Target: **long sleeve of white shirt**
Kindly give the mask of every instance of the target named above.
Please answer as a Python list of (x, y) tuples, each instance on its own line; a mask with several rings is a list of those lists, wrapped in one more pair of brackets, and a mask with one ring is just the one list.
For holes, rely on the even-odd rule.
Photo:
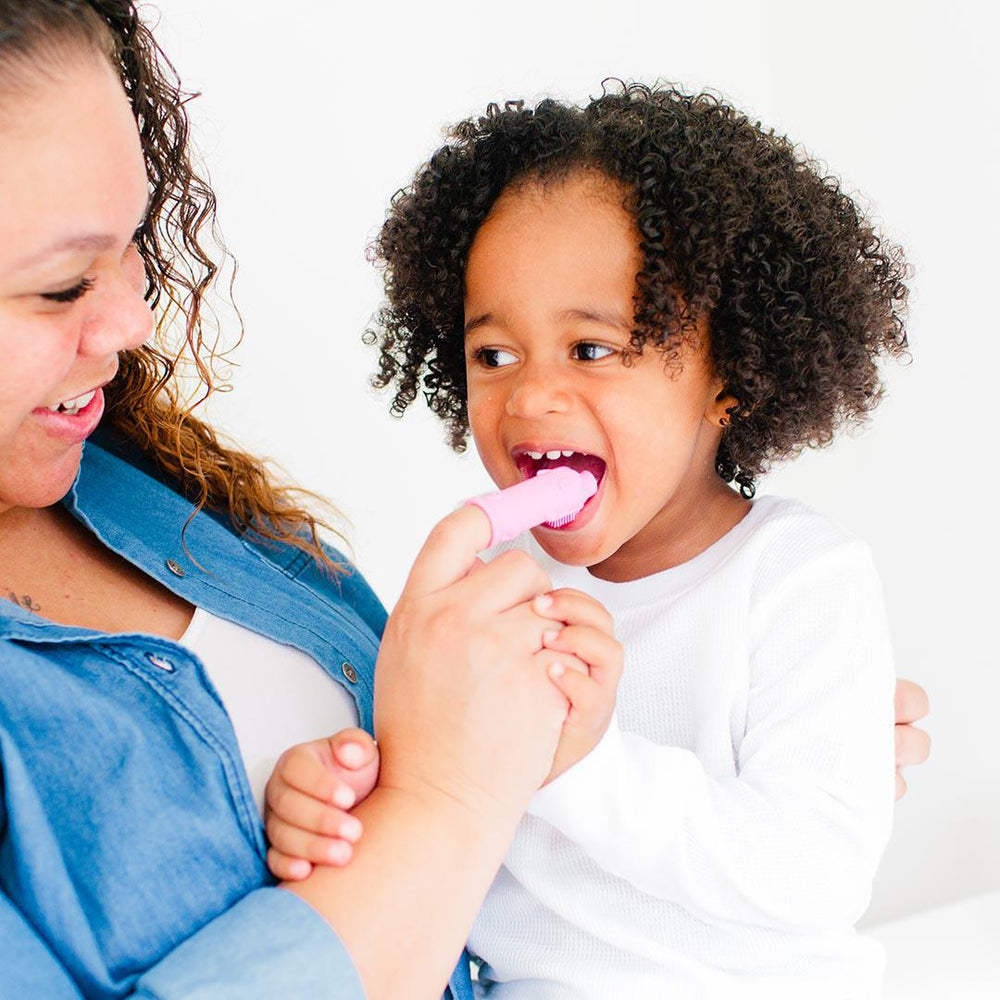
[(854, 542), (796, 569), (753, 610), (746, 731), (736, 754), (736, 775), (722, 780), (709, 775), (695, 753), (622, 731), (615, 717), (603, 739), (588, 756), (536, 795), (529, 809), (579, 845), (604, 869), (627, 880), (646, 893), (674, 901), (702, 919), (745, 922), (794, 932), (854, 923), (868, 905), (873, 876), (889, 833), (891, 821), (891, 663), (878, 580), (865, 547)]
[(881, 587), (866, 544), (796, 501), (764, 496), (734, 530), (690, 562), (641, 580), (616, 585), (553, 562), (531, 541), (527, 545), (558, 586), (581, 588), (607, 605), (626, 656), (610, 729), (590, 754), (535, 795), (471, 934), (471, 947), (487, 964), (482, 974), (497, 998), (637, 997), (861, 1000), (877, 997), (883, 959), (877, 945), (856, 935), (852, 926), (867, 906), (876, 867), (890, 833), (893, 802), (893, 667)]

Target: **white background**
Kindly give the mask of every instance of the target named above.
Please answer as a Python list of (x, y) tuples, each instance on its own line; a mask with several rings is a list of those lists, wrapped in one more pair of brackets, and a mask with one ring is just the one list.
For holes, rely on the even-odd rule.
[[(375, 356), (359, 339), (379, 300), (379, 281), (363, 255), (392, 195), (440, 142), (443, 125), (481, 111), (489, 101), (551, 94), (583, 102), (608, 75), (716, 89), (741, 108), (789, 135), (838, 174), (894, 239), (904, 244), (916, 269), (910, 326), (913, 362), (887, 371), (889, 394), (869, 431), (773, 473), (760, 491), (795, 495), (854, 529), (872, 544), (885, 585), (899, 670), (924, 684), (932, 697), (933, 757), (915, 773), (878, 880), (868, 923), (1000, 886), (1000, 767), (994, 726), (1000, 700), (995, 639), (998, 614), (995, 442), (998, 368), (996, 306), (998, 72), (990, 64), (997, 26), (986, 23), (987, 4), (754, 2), (620, 0), (616, 3), (334, 3), (305, 0), (280, 6), (256, 0), (160, 0), (160, 38), (189, 88), (204, 91), (192, 108), (197, 142), (219, 195), (221, 230), (241, 264), (236, 293), (248, 331), (232, 375), (236, 391), (210, 404), (209, 416), (248, 449), (277, 459), (292, 478), (333, 499), (349, 519), (353, 552), (383, 600), (391, 606), (426, 529), (461, 499), (488, 486), (474, 456), (455, 457), (421, 404), (399, 422), (366, 384)], [(222, 314), (223, 335), (231, 339), (236, 324)]]

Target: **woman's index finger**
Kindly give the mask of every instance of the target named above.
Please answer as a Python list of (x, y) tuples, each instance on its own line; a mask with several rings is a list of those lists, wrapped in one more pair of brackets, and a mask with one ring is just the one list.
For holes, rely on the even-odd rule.
[(403, 597), (422, 597), (436, 592), (466, 577), (475, 567), (478, 553), (488, 547), (492, 532), (490, 521), (481, 508), (466, 505), (451, 513), (435, 525), (416, 558), (403, 589)]

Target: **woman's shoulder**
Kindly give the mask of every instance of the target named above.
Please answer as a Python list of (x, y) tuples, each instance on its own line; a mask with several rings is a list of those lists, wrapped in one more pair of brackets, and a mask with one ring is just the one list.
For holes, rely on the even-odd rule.
[[(251, 559), (260, 573), (265, 568), (284, 580), (290, 595), (305, 589), (329, 605), (350, 605), (378, 637), (385, 623), (385, 610), (361, 574), (346, 555), (329, 544), (322, 546), (334, 568), (321, 566), (315, 554), (290, 543), (265, 538), (250, 531), (238, 531), (226, 514), (206, 508), (198, 510), (193, 499), (184, 495), (179, 485), (136, 447), (110, 431), (100, 431), (86, 443), (79, 474), (63, 504), (105, 541), (115, 540), (116, 548), (155, 577), (164, 564), (176, 575), (171, 563), (185, 572), (196, 573), (199, 564), (211, 573), (217, 586), (230, 589), (246, 575), (236, 571)], [(160, 566), (149, 563), (158, 553)]]

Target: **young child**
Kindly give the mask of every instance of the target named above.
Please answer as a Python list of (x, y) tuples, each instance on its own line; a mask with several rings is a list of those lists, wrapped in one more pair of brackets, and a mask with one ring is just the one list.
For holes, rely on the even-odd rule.
[(893, 670), (880, 588), (867, 546), (795, 500), (754, 496), (757, 479), (773, 461), (828, 442), (837, 426), (862, 420), (880, 399), (876, 357), (904, 353), (905, 266), (900, 251), (881, 240), (835, 183), (789, 144), (714, 98), (630, 84), (576, 109), (547, 99), (531, 110), (514, 103), (463, 123), (394, 202), (375, 249), (386, 270), (388, 302), (379, 317), (380, 386), (395, 385), (394, 411), (400, 414), (421, 390), (460, 449), (470, 428), (480, 457), (500, 488), (562, 463), (594, 473), (600, 489), (569, 525), (536, 529), (523, 543), (561, 588), (577, 588), (607, 605), (625, 654), (621, 683), (608, 682), (608, 646), (588, 650), (568, 629), (545, 643), (569, 666), (589, 664), (594, 676), (552, 672), (572, 702), (573, 735), (552, 780), (534, 797), (470, 936), (485, 993), (500, 997), (823, 998), (853, 1000), (878, 996), (882, 959), (877, 946), (855, 934), (891, 824)]

